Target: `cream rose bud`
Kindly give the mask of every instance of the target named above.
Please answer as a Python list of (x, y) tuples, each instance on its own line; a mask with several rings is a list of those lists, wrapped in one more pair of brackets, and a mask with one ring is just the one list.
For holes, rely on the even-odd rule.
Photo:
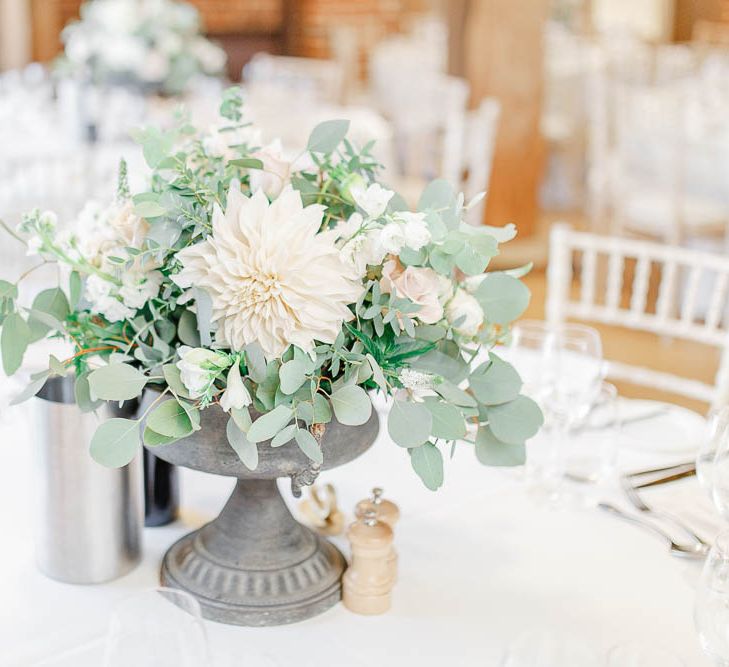
[(431, 234), (426, 222), (424, 213), (398, 212), (393, 216), (397, 222), (401, 223), (403, 230), (403, 235), (405, 240), (404, 244), (416, 252), (431, 242)]
[(446, 318), (456, 331), (466, 336), (475, 336), (478, 332), (484, 321), (484, 313), (477, 299), (466, 291), (462, 289), (458, 288), (454, 295), (446, 305)]
[(239, 364), (235, 361), (228, 372), (227, 379), (227, 386), (220, 400), (220, 404), (224, 411), (228, 412), (232, 409), (241, 409), (251, 404), (252, 399), (248, 390), (245, 386), (241, 378)]
[(260, 189), (270, 198), (276, 198), (290, 182), (292, 164), (283, 158), (283, 150), (279, 139), (270, 144), (250, 156), (260, 160), (263, 164), (262, 169), (250, 169), (250, 185), (253, 192)]
[(188, 391), (191, 398), (198, 398), (208, 391), (218, 373), (228, 365), (227, 355), (203, 348), (191, 348), (187, 346), (179, 346), (178, 353), (180, 359), (176, 365), (180, 371), (182, 383)]
[(442, 277), (430, 268), (414, 267), (410, 266), (403, 270), (402, 266), (396, 260), (389, 260), (383, 267), (383, 276), (381, 280), (381, 288), (383, 292), (388, 293), (395, 291), (399, 297), (404, 297), (420, 307), (415, 316), (422, 322), (426, 324), (435, 324), (443, 318), (444, 312), (440, 297), (443, 291)]
[(365, 189), (360, 186), (350, 186), (350, 192), (356, 203), (367, 215), (370, 218), (378, 218), (384, 213), (390, 200), (394, 197), (394, 192), (384, 188), (375, 182)]

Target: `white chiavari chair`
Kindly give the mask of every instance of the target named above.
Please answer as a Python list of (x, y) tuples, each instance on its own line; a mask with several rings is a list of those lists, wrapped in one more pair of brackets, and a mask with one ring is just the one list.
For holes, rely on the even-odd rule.
[[(729, 318), (726, 307), (729, 299), (729, 258), (721, 255), (647, 241), (573, 231), (569, 226), (560, 224), (552, 227), (548, 273), (547, 318), (553, 325), (572, 320), (601, 323), (699, 343), (721, 349), (721, 361), (713, 385), (653, 369), (612, 361), (608, 362), (607, 373), (610, 378), (706, 402), (713, 407), (729, 404)], [(661, 276), (654, 308), (649, 299), (650, 278), (657, 271)], [(710, 290), (709, 306), (705, 313), (699, 313), (698, 302), (703, 284)], [(626, 265), (635, 262), (632, 283), (625, 283)], [(580, 284), (576, 296), (573, 290), (575, 283)], [(679, 279), (682, 273), (688, 276), (684, 283)], [(600, 269), (607, 263), (606, 277)], [(625, 294), (630, 298), (625, 305)]]
[(250, 96), (256, 98), (269, 98), (272, 104), (281, 103), (284, 108), (290, 108), (292, 104), (340, 104), (343, 97), (344, 74), (341, 63), (331, 60), (273, 55), (266, 53), (258, 53), (243, 67), (243, 78)]
[[(485, 98), (477, 109), (469, 113), (466, 122), (466, 131), (464, 139), (464, 177), (461, 184), (461, 189), (464, 193), (467, 201), (481, 192), (488, 191), (492, 167), (501, 108), (499, 101), (494, 98)], [(486, 201), (485, 197), (468, 212), (468, 221), (474, 224), (482, 224)]]

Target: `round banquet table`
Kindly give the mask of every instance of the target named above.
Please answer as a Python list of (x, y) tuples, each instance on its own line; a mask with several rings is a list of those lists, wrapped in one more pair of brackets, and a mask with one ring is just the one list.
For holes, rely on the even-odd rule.
[[(288, 626), (252, 629), (205, 622), (216, 667), (294, 665), (303, 667), (430, 666), (454, 665), (496, 667), (507, 643), (523, 631), (542, 630), (566, 633), (590, 645), (600, 658), (616, 642), (638, 639), (676, 651), (689, 667), (709, 666), (700, 651), (692, 620), (695, 584), (701, 565), (671, 557), (664, 544), (643, 531), (594, 509), (555, 510), (539, 505), (526, 491), (518, 469), (491, 469), (479, 465), (469, 444), (459, 445), (454, 458), (446, 462), (446, 485), (436, 494), (425, 489), (411, 470), (407, 453), (390, 442), (384, 426), (373, 449), (348, 466), (322, 474), (320, 480), (335, 483), (342, 508), (348, 511), (377, 484), (400, 505), (402, 516), (395, 535), (401, 566), (390, 613), (369, 618), (350, 613), (340, 604), (314, 619)], [(131, 574), (105, 585), (79, 586), (59, 583), (42, 576), (34, 566), (31, 511), (34, 493), (30, 409), (27, 405), (1, 411), (0, 423), (0, 503), (4, 536), (0, 550), (0, 666), (101, 666), (104, 637), (111, 609), (121, 598), (157, 586), (158, 566), (167, 547), (184, 533), (215, 516), (228, 496), (233, 480), (182, 470), (182, 519), (169, 527), (145, 529), (144, 560)], [(633, 449), (621, 451), (621, 467), (630, 469), (676, 461), (677, 455), (646, 453)], [(673, 427), (665, 416), (655, 420), (656, 433)], [(284, 495), (295, 505), (287, 487)]]

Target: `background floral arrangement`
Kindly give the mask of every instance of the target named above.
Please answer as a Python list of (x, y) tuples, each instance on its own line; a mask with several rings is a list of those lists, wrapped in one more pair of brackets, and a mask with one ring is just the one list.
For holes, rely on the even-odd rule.
[(80, 20), (70, 24), (62, 31), (65, 48), (62, 64), (87, 75), (96, 83), (111, 83), (132, 84), (170, 94), (181, 93), (190, 79), (198, 74), (219, 75), (224, 71), (226, 56), (223, 50), (201, 35), (200, 18), (195, 6), (173, 0), (95, 0), (82, 4)]
[(230, 416), (226, 435), (245, 466), (256, 469), (259, 446), (298, 446), (315, 463), (322, 463), (321, 436), (332, 417), (347, 425), (361, 425), (371, 417), (370, 390), (394, 397), (386, 426), (393, 441), (409, 453), (414, 470), (433, 491), (443, 483), (443, 450), (468, 447), (483, 464), (514, 465), (524, 462), (524, 442), (537, 431), (543, 420), (536, 403), (521, 394), (520, 376), (491, 349), (508, 335), (508, 325), (526, 309), (530, 293), (518, 278), (525, 270), (483, 273), (500, 244), (516, 235), (514, 227), (474, 227), (463, 222), (464, 202), (444, 180), (430, 183), (414, 213), (400, 197), (374, 180), (378, 166), (365, 145), (360, 151), (345, 138), (349, 122), (335, 119), (315, 127), (304, 154), (292, 162), (284, 159), (277, 145), (260, 146), (256, 130), (244, 121), (240, 91), (231, 88), (223, 97), (220, 126), (202, 133), (182, 118), (173, 130), (144, 129), (136, 134), (153, 174), (149, 191), (131, 197), (123, 164), (117, 198), (108, 206), (89, 205), (71, 230), (58, 233), (53, 214), (35, 211), (26, 216), (15, 236), (46, 262), (56, 262), (68, 270), (61, 286), (40, 292), (29, 309), (19, 306), (17, 283), (0, 281), (2, 363), (7, 375), (17, 372), (28, 344), (44, 337), (62, 337), (73, 343), (76, 352), (64, 361), (51, 356), (49, 369), (37, 374), (16, 402), (34, 395), (49, 376), (76, 373), (76, 399), (81, 410), (92, 410), (102, 402), (135, 399), (147, 388), (160, 393), (138, 420), (115, 418), (101, 424), (91, 443), (91, 456), (105, 465), (122, 466), (138, 452), (140, 427), (145, 445), (163, 446), (199, 430), (201, 409), (224, 409)]

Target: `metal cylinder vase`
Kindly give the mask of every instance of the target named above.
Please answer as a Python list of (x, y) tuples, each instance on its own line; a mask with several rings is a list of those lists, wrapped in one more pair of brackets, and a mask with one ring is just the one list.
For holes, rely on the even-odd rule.
[(48, 576), (62, 582), (78, 584), (94, 584), (117, 578), (131, 571), (140, 562), (144, 509), (140, 455), (124, 468), (112, 469), (96, 463), (89, 454), (89, 445), (94, 432), (100, 422), (112, 417), (134, 417), (138, 407), (137, 401), (128, 401), (123, 404), (106, 404), (93, 413), (83, 413), (75, 403), (73, 375), (62, 378), (50, 378), (34, 399), (34, 424), (38, 499), (36, 523), (36, 558), (39, 569)]

